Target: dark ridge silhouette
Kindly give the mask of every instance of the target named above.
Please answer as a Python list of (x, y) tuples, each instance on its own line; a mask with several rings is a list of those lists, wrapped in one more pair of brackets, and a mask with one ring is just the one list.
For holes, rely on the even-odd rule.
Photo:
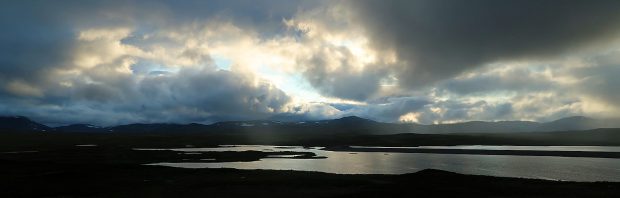
[(355, 116), (347, 116), (338, 119), (330, 120), (325, 120), (327, 121), (338, 124), (377, 124), (380, 123), (372, 120), (359, 117)]
[(103, 163), (74, 164), (70, 163), (51, 163), (41, 168), (37, 162), (10, 161), (1, 161), (4, 168), (12, 169), (2, 175), (8, 182), (0, 187), (0, 196), (5, 197), (160, 197), (257, 197), (276, 198), (353, 197), (357, 198), (370, 197), (505, 197), (616, 197), (620, 191), (620, 183), (616, 182), (570, 182), (471, 175), (467, 175), (445, 171), (429, 169), (402, 175), (352, 175), (297, 171), (269, 170), (203, 169), (186, 169), (152, 166), (144, 166), (131, 164), (111, 165)]
[(45, 132), (50, 131), (53, 129), (49, 127), (44, 125), (33, 121), (26, 117), (20, 116), (3, 116), (1, 117), (0, 118), (0, 131), (24, 132)]
[(111, 132), (110, 130), (104, 127), (97, 126), (88, 124), (74, 124), (70, 125), (57, 127), (54, 128), (56, 132), (79, 132), (90, 133), (94, 133)]
[(586, 130), (596, 128), (607, 128), (614, 127), (615, 123), (611, 120), (599, 120), (586, 117), (582, 116), (574, 116), (570, 117), (564, 118), (550, 122), (541, 124), (542, 125), (538, 128), (542, 131), (552, 131), (575, 130)]
[(594, 119), (581, 116), (569, 117), (550, 122), (542, 123), (527, 121), (500, 121), (496, 122), (474, 121), (459, 123), (426, 125), (411, 123), (384, 123), (354, 116), (350, 116), (329, 120), (285, 122), (264, 120), (242, 121), (226, 121), (207, 125), (195, 123), (187, 124), (161, 123), (139, 123), (107, 127), (98, 127), (86, 124), (77, 124), (52, 128), (43, 125), (21, 116), (0, 117), (0, 130), (7, 131), (50, 132), (76, 132), (94, 133), (98, 132), (127, 133), (251, 133), (262, 133), (266, 132), (273, 133), (338, 134), (391, 134), (408, 133), (431, 134), (470, 133), (503, 133), (526, 132), (572, 131), (581, 130), (588, 130), (600, 128), (620, 128), (620, 124), (611, 120)]

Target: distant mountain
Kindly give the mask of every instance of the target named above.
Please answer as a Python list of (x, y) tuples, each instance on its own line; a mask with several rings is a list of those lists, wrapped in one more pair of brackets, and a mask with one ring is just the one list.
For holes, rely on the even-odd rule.
[(53, 129), (49, 127), (42, 124), (40, 124), (30, 120), (31, 119), (21, 116), (2, 116), (4, 117), (0, 117), (0, 131), (21, 132), (45, 132), (50, 131)]
[(220, 122), (209, 125), (197, 124), (178, 124), (162, 123), (142, 124), (142, 123), (122, 125), (104, 128), (86, 124), (77, 124), (53, 128), (37, 123), (25, 117), (0, 117), (0, 131), (39, 131), (78, 132), (93, 133), (97, 132), (126, 133), (225, 133), (229, 134), (242, 133), (271, 134), (271, 136), (278, 135), (343, 135), (366, 134), (388, 134), (409, 133), (432, 134), (463, 133), (497, 133), (530, 132), (571, 131), (596, 129), (601, 128), (620, 128), (619, 121), (593, 119), (581, 116), (569, 117), (550, 122), (542, 123), (526, 121), (505, 121), (491, 122), (477, 121), (449, 124), (442, 124), (424, 125), (412, 123), (384, 123), (354, 116), (351, 116), (328, 120), (285, 122), (264, 120), (244, 121), (232, 121)]
[(108, 129), (110, 132), (129, 133), (127, 132), (143, 133), (148, 132), (155, 133), (178, 132), (203, 132), (208, 130), (208, 125), (196, 124), (195, 123), (189, 124), (180, 124), (160, 123), (146, 124), (138, 123), (140, 124), (135, 124), (121, 125), (113, 127), (109, 127)]
[(208, 126), (215, 127), (225, 128), (246, 127), (258, 127), (265, 126), (263, 127), (281, 125), (288, 122), (271, 121), (265, 120), (254, 120), (250, 121), (230, 121), (218, 122)]
[(362, 118), (355, 116), (346, 116), (348, 117), (343, 117), (338, 119), (330, 120), (326, 120), (331, 124), (350, 125), (360, 125), (358, 124), (367, 125), (372, 125), (380, 123), (369, 119)]
[(595, 145), (602, 146), (620, 146), (620, 128), (606, 128), (604, 129), (598, 129), (575, 131), (532, 132), (502, 133), (468, 134), (418, 134), (414, 133), (379, 135), (361, 135), (344, 138), (331, 136), (323, 136), (312, 139), (303, 139), (289, 144), (294, 145), (313, 145), (338, 146), (345, 145), (368, 146), (384, 146), (401, 147), (424, 146), (440, 146), (463, 145), (516, 145), (529, 146), (533, 145), (546, 146), (591, 146)]
[(327, 133), (331, 134), (354, 133), (370, 133), (367, 129), (374, 128), (378, 125), (391, 125), (393, 124), (375, 122), (371, 120), (353, 116), (336, 119), (326, 120), (302, 121), (291, 121), (287, 122), (259, 120), (251, 121), (234, 121), (220, 122), (210, 125), (206, 125), (209, 131), (216, 132), (238, 133), (240, 132), (273, 133), (304, 134), (323, 134)]
[(96, 126), (88, 124), (75, 124), (71, 125), (63, 126), (53, 128), (58, 132), (79, 132), (94, 133), (111, 132), (108, 128)]
[(418, 125), (412, 128), (412, 133), (427, 133), (431, 134), (454, 133), (494, 133), (517, 132), (523, 132), (536, 131), (540, 124), (536, 122), (522, 121), (506, 121), (492, 122), (474, 121), (469, 122), (458, 123), (448, 124), (422, 125)]
[(598, 128), (610, 128), (619, 127), (620, 125), (619, 123), (612, 120), (594, 119), (582, 116), (576, 116), (564, 118), (550, 122), (541, 124), (538, 129), (540, 131), (555, 131), (576, 130), (586, 130)]
[(505, 121), (491, 122), (475, 121), (451, 124), (423, 125), (416, 127), (411, 131), (414, 133), (429, 133), (433, 134), (448, 133), (500, 133), (523, 132), (540, 132), (563, 131), (590, 130), (600, 128), (620, 128), (620, 122), (616, 122), (612, 120), (595, 119), (582, 116), (573, 116), (549, 122), (543, 123), (527, 121)]

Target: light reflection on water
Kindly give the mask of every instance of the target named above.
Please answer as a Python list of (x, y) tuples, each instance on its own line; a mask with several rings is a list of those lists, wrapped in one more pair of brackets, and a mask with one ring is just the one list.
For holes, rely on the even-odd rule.
[(407, 147), (390, 147), (368, 146), (350, 146), (353, 148), (401, 148), (424, 149), (462, 149), (485, 150), (525, 150), (548, 151), (593, 151), (616, 152), (620, 152), (620, 147), (616, 146), (500, 146), (478, 145), (463, 145), (459, 146), (429, 146)]
[[(449, 154), (403, 153), (359, 152), (358, 153), (326, 151), (319, 148), (287, 147), (252, 145), (212, 148), (191, 148), (165, 149), (186, 152), (227, 151), (284, 151), (313, 152), (319, 156), (325, 156), (325, 159), (303, 159), (267, 158), (250, 162), (243, 162), (165, 163), (157, 163), (149, 165), (157, 165), (186, 168), (221, 168), (254, 169), (290, 170), (314, 171), (343, 174), (403, 174), (431, 168), (468, 174), (559, 180), (582, 181), (620, 181), (620, 159), (569, 157), (525, 156), (491, 155)], [(540, 150), (545, 149), (566, 150), (574, 150), (579, 148), (571, 147), (528, 147), (522, 150)], [(587, 150), (606, 151), (618, 149), (610, 147), (604, 148), (588, 147)], [(508, 150), (505, 146), (499, 149)], [(445, 148), (455, 148), (453, 147), (441, 147)]]

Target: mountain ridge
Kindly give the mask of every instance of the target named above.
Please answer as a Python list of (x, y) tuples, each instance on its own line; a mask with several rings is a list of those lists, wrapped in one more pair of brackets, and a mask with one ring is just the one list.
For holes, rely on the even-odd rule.
[(53, 129), (52, 128), (42, 124), (36, 122), (24, 116), (0, 116), (0, 131), (6, 130), (10, 130), (22, 132), (41, 132), (50, 131)]
[(156, 132), (160, 133), (173, 132), (212, 132), (287, 131), (305, 133), (319, 133), (329, 131), (337, 133), (384, 134), (409, 133), (434, 134), (463, 133), (498, 133), (521, 132), (540, 132), (575, 130), (585, 130), (601, 128), (620, 128), (617, 122), (608, 121), (581, 116), (575, 116), (563, 118), (549, 122), (517, 121), (471, 121), (458, 123), (425, 125), (414, 123), (386, 123), (355, 116), (348, 116), (335, 119), (308, 121), (285, 122), (266, 120), (234, 121), (224, 121), (206, 125), (197, 123), (184, 124), (170, 123), (136, 123), (106, 127), (100, 127), (88, 124), (74, 124), (52, 128), (35, 122), (26, 117), (20, 116), (5, 116), (0, 118), (0, 130), (15, 130), (37, 132), (111, 132), (124, 133), (137, 132), (141, 133)]

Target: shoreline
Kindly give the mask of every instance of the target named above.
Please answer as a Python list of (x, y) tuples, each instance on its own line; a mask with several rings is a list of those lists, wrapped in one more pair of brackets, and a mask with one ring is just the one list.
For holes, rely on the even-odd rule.
[(327, 151), (350, 152), (374, 152), (397, 153), (416, 153), (439, 154), (462, 154), (485, 155), (503, 155), (526, 156), (544, 156), (567, 157), (580, 157), (603, 158), (607, 158), (620, 159), (620, 152), (587, 151), (552, 151), (530, 150), (496, 150), (474, 149), (445, 149), (423, 148), (373, 148), (365, 147), (365, 148), (345, 146), (339, 147), (327, 147), (323, 149)]

